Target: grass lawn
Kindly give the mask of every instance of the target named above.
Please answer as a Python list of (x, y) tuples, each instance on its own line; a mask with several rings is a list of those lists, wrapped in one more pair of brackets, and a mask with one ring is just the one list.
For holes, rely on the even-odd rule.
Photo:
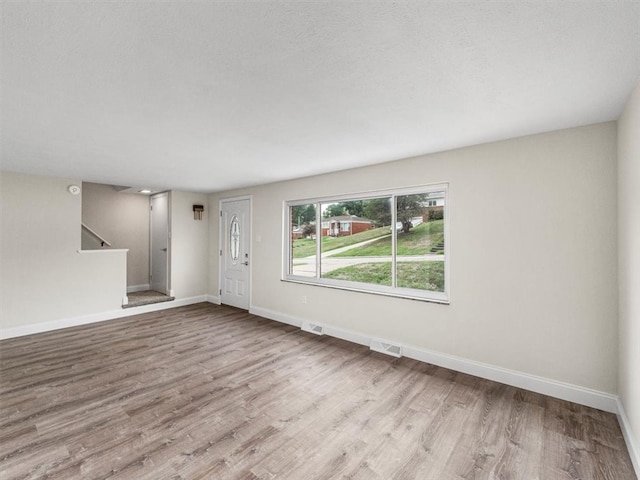
[[(443, 231), (444, 223), (442, 219), (423, 223), (413, 228), (407, 233), (399, 232), (397, 242), (397, 255), (422, 255), (429, 252), (430, 248), (440, 242), (444, 241), (444, 235)], [(390, 236), (382, 238), (369, 244), (340, 253), (333, 255), (336, 257), (346, 257), (367, 256), (371, 257), (382, 256), (389, 256), (391, 253), (391, 244), (392, 240)]]
[[(399, 287), (444, 292), (444, 262), (437, 261), (433, 262), (398, 262), (397, 286)], [(383, 285), (391, 285), (391, 262), (381, 262), (379, 263), (366, 263), (349, 266), (323, 274), (323, 278), (328, 278)]]
[[(352, 235), (340, 237), (322, 237), (322, 251), (324, 252), (358, 243), (364, 241), (379, 237), (383, 235), (389, 234), (389, 227), (381, 227)], [(293, 241), (292, 249), (293, 251), (293, 258), (303, 258), (316, 254), (316, 240), (310, 239), (297, 239)]]

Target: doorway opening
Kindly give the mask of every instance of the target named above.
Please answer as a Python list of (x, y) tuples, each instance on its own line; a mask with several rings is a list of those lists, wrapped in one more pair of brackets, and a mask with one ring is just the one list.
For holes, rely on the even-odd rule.
[(170, 208), (170, 195), (168, 191), (150, 196), (150, 249), (149, 276), (150, 290), (169, 296), (171, 296), (170, 283), (171, 235), (170, 228), (170, 220), (169, 216)]
[(127, 249), (126, 295), (123, 300), (123, 309), (137, 306), (173, 300), (170, 279), (170, 205), (171, 197), (169, 192), (157, 193), (150, 195), (144, 190), (130, 187), (82, 182), (81, 250), (94, 250)]
[(149, 289), (128, 293), (128, 303), (122, 307), (127, 308), (158, 303), (175, 300), (171, 287), (170, 275), (171, 243), (170, 220), (170, 192), (163, 192), (150, 196), (149, 207)]

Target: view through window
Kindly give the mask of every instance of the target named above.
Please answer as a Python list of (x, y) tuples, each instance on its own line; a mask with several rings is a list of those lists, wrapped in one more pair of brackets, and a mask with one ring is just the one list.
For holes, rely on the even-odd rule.
[(444, 302), (448, 302), (447, 273), (447, 250), (446, 185), (419, 189), (391, 191), (378, 194), (314, 200), (287, 203), (289, 223), (285, 279), (327, 286)]

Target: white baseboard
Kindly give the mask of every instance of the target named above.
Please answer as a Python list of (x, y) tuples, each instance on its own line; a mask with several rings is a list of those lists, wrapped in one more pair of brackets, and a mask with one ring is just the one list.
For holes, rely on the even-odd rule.
[(403, 346), (403, 354), (408, 357), (425, 362), (512, 386), (598, 409), (612, 413), (617, 413), (617, 396), (583, 387), (500, 367), (442, 353), (411, 346)]
[(629, 453), (637, 477), (640, 478), (640, 446), (635, 439), (622, 401), (620, 397), (617, 398), (617, 407), (618, 411), (617, 414), (619, 422)]
[[(613, 413), (618, 413), (617, 395), (610, 394), (529, 374), (434, 351), (410, 345), (401, 344), (403, 355), (413, 359), (516, 387), (543, 394)], [(324, 324), (324, 334), (359, 344), (369, 346), (373, 338), (368, 335)], [(249, 312), (263, 317), (300, 327), (303, 321), (294, 317), (267, 309), (252, 306)]]
[(206, 301), (217, 305), (221, 305), (221, 302), (220, 297), (211, 295), (207, 295), (206, 297)]
[(296, 317), (295, 317), (278, 312), (267, 309), (262, 308), (251, 305), (249, 309), (249, 313), (273, 320), (288, 324), (293, 326), (300, 327), (302, 326), (302, 321)]
[(124, 309), (119, 309), (76, 317), (9, 328), (4, 328), (0, 330), (0, 339), (5, 339), (66, 328), (76, 326), (94, 323), (150, 312), (162, 310), (199, 303), (207, 301), (207, 295), (202, 295), (165, 302)]
[(150, 285), (148, 284), (144, 284), (142, 285), (135, 285), (127, 286), (127, 293), (130, 293), (144, 291), (150, 290)]

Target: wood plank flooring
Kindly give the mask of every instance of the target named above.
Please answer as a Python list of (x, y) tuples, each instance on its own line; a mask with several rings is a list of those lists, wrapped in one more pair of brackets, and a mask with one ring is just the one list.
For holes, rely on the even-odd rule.
[(1, 368), (0, 407), (0, 479), (264, 479), (364, 479), (476, 480), (485, 479), (602, 479), (621, 480), (636, 479), (615, 415), (404, 358), (396, 359), (338, 339), (317, 336), (228, 307), (200, 304), (0, 342)]

